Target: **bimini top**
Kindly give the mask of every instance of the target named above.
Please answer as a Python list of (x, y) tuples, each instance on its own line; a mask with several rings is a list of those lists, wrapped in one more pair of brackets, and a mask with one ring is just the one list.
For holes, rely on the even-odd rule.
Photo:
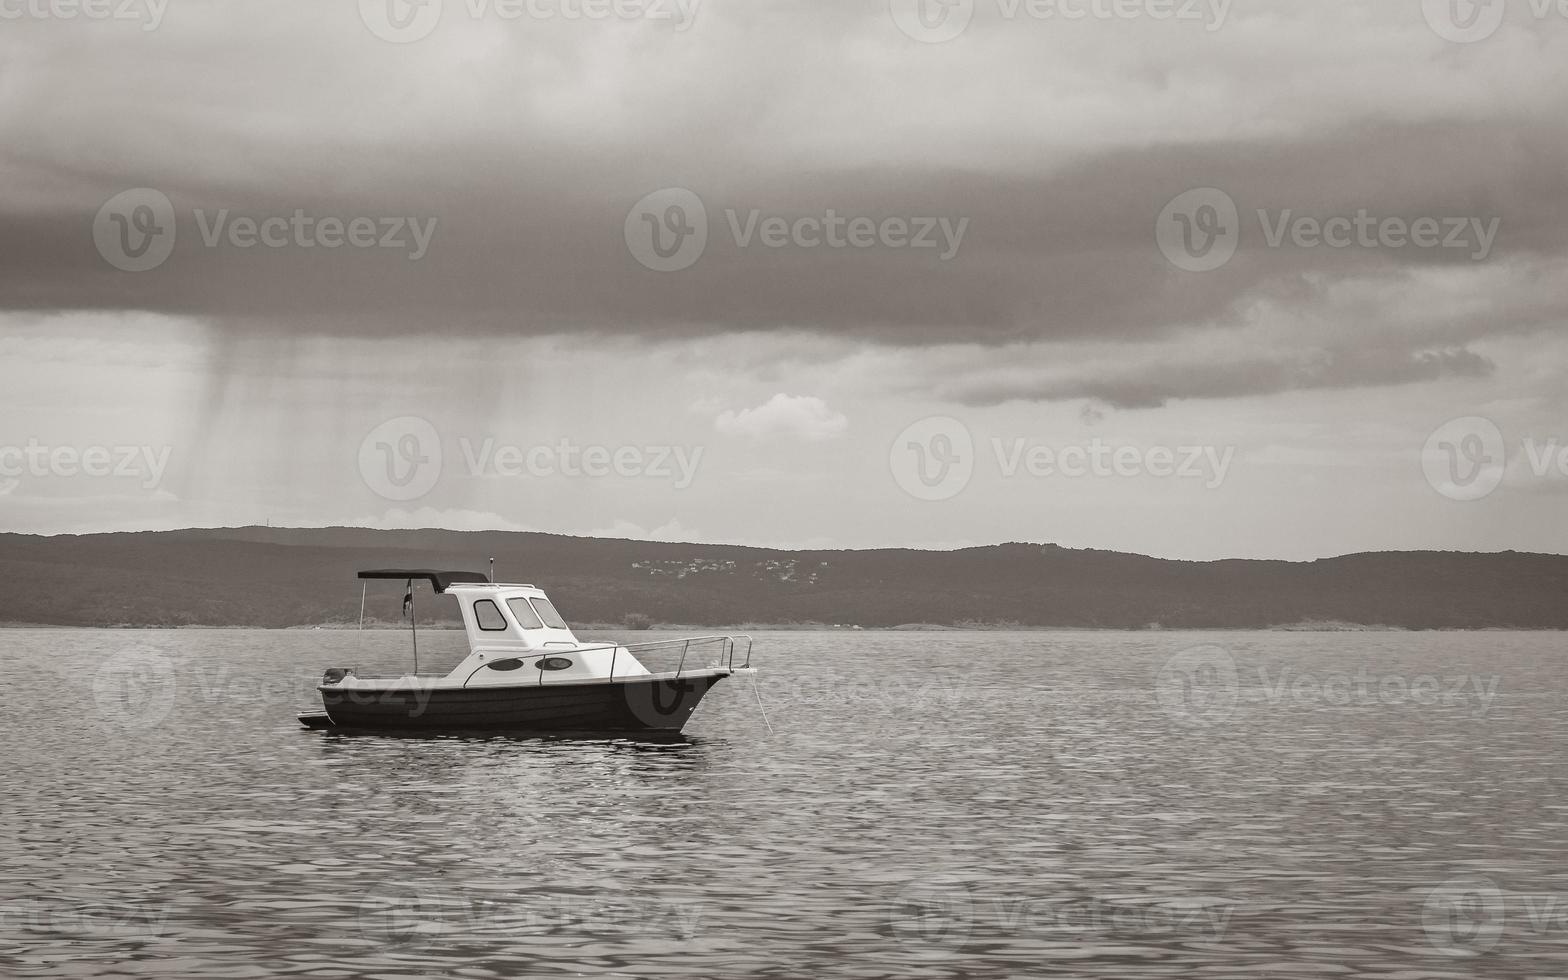
[(420, 579), (428, 581), (436, 593), (443, 593), (452, 585), (461, 583), (488, 584), (490, 579), (483, 573), (464, 571), (448, 571), (425, 569), (378, 569), (374, 570), (363, 570), (358, 573), (358, 578), (362, 580), (403, 580)]

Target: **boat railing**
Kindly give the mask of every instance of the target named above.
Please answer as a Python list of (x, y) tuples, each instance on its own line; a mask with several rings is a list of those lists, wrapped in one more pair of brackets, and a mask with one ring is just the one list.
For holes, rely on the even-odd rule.
[(646, 652), (679, 649), (680, 654), (675, 673), (678, 680), (683, 671), (695, 647), (700, 658), (705, 651), (712, 652), (712, 648), (717, 647), (714, 665), (737, 669), (735, 661), (739, 650), (743, 652), (743, 660), (739, 669), (749, 668), (753, 640), (748, 634), (729, 634), (692, 637), (614, 645), (612, 649), (610, 680), (615, 678), (615, 662), (621, 649), (636, 656)]
[[(716, 654), (705, 666), (719, 666), (733, 670), (749, 668), (753, 643), (753, 637), (743, 634), (729, 634), (691, 637), (635, 643), (606, 643), (576, 646), (569, 649), (544, 649), (517, 653), (514, 658), (519, 660), (542, 659), (569, 654), (611, 651), (609, 681), (614, 681), (617, 661), (622, 651), (634, 656), (651, 651), (680, 650), (674, 674), (679, 680), (694, 653), (701, 659), (705, 649), (716, 648)], [(472, 672), (463, 684), (482, 668), (482, 664)], [(545, 673), (541, 672), (539, 682), (545, 684)], [(658, 673), (645, 663), (650, 672)]]

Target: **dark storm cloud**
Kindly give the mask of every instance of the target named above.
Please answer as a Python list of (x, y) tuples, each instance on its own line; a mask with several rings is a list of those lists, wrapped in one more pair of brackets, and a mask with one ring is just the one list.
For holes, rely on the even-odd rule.
[[(0, 308), (16, 311), (137, 310), (196, 318), (220, 335), (369, 338), (438, 332), (472, 337), (587, 332), (672, 339), (739, 331), (793, 331), (891, 346), (1123, 343), (1123, 364), (1076, 379), (994, 377), (985, 365), (936, 385), (968, 401), (1086, 396), (1129, 405), (1313, 387), (1390, 384), (1485, 370), (1472, 342), (1560, 323), (1561, 297), (1433, 313), (1384, 337), (1401, 292), (1390, 286), (1359, 307), (1328, 299), (1343, 282), (1399, 282), (1421, 272), (1559, 263), (1568, 251), (1568, 142), (1559, 123), (1563, 93), (1529, 87), (1536, 63), (1501, 46), (1460, 52), (1436, 39), (1413, 10), (1394, 13), (1258, 2), (1218, 32), (1145, 22), (1052, 27), (980, 17), (970, 34), (947, 45), (921, 45), (899, 34), (881, 3), (709, 10), (683, 35), (608, 25), (450, 23), (422, 45), (386, 45), (359, 23), (354, 5), (278, 4), (254, 24), (195, 7), (148, 33), (83, 32), (63, 23), (20, 25), (0, 114), (11, 137), (0, 150)], [(1484, 258), (1456, 249), (1271, 246), (1264, 228), (1282, 214), (1319, 221), (1364, 211), (1379, 218), (1472, 220), (1496, 230)], [(940, 219), (964, 232), (945, 249), (737, 246), (731, 226), (769, 217), (823, 219), (831, 209), (840, 219)], [(1154, 221), (1171, 198), (1197, 187), (1222, 188), (1237, 202), (1243, 227), (1236, 257), (1214, 272), (1183, 272), (1159, 252)], [(113, 269), (94, 247), (93, 216), (117, 192), (145, 185), (173, 201), (179, 238), (168, 261), (146, 273)], [(646, 194), (666, 186), (690, 188), (707, 207), (708, 248), (689, 269), (659, 273), (641, 265), (622, 236), (629, 210)], [(202, 231), (223, 219), (294, 218), (410, 222), (428, 231), (428, 252), (403, 228), (392, 247), (240, 247)], [(1194, 329), (1247, 331), (1263, 306), (1295, 316), (1301, 333), (1174, 370), (1160, 344)], [(1485, 76), (1477, 66), (1524, 66), (1513, 76)]]
[[(583, 329), (654, 334), (785, 328), (858, 335), (888, 343), (1147, 337), (1184, 324), (1222, 321), (1258, 290), (1289, 289), (1305, 275), (1337, 276), (1469, 261), (1453, 250), (1270, 247), (1258, 210), (1324, 218), (1370, 208), (1376, 217), (1469, 217), (1498, 223), (1492, 262), (1528, 253), (1563, 254), (1568, 197), (1549, 193), (1545, 174), (1568, 172), (1563, 139), (1528, 136), (1496, 122), (1350, 129), (1319, 138), (1108, 152), (1055, 173), (1022, 175), (909, 167), (801, 173), (725, 167), (697, 147), (691, 165), (653, 177), (632, 166), (559, 161), (522, 167), (483, 149), (410, 159), (421, 179), (330, 188), (279, 173), (273, 187), (227, 190), (146, 176), (175, 203), (179, 233), (172, 258), (149, 273), (125, 273), (105, 264), (91, 239), (93, 213), (116, 188), (106, 175), (81, 180), (77, 198), (42, 212), (8, 215), (0, 242), (4, 294), (11, 309), (138, 309), (269, 324), (302, 333), (378, 334), (433, 330), (530, 334)], [(824, 217), (829, 209), (842, 218), (927, 217), (969, 222), (962, 242), (947, 262), (933, 249), (736, 246), (733, 229), (759, 216)], [(381, 224), (404, 219), (434, 224), (427, 254), (415, 259), (411, 233), (404, 248), (209, 247), (204, 240), (225, 208), (228, 218), (371, 216)], [(1223, 188), (1237, 201), (1243, 224), (1239, 253), (1227, 267), (1211, 273), (1185, 273), (1166, 262), (1154, 243), (1154, 220), (1168, 199), (1195, 185)], [(621, 230), (630, 206), (660, 183), (690, 187), (708, 207), (709, 245), (694, 267), (666, 274), (645, 269), (630, 254)]]
[(981, 381), (952, 385), (945, 393), (959, 402), (973, 406), (997, 405), (1016, 400), (1033, 401), (1088, 399), (1118, 408), (1131, 409), (1159, 407), (1174, 399), (1231, 398), (1307, 389), (1342, 389), (1401, 384), (1457, 377), (1486, 377), (1496, 367), (1487, 359), (1465, 349), (1410, 353), (1365, 351), (1314, 352), (1295, 358), (1254, 359), (1227, 363), (1183, 363), (1142, 365), (1105, 374), (1062, 379), (1018, 380), (990, 383)]

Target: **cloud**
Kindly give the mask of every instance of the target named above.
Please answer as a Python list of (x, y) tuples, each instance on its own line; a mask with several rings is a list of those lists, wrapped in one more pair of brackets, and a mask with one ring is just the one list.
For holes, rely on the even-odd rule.
[(715, 417), (714, 426), (721, 433), (761, 439), (781, 437), (810, 442), (825, 441), (841, 437), (848, 430), (848, 419), (841, 413), (832, 410), (822, 399), (812, 396), (794, 396), (779, 392), (763, 405), (738, 411), (726, 410)]
[[(1165, 202), (1195, 185), (1226, 188), (1248, 217), (1258, 208), (1322, 217), (1371, 206), (1388, 215), (1459, 214), (1501, 219), (1496, 257), (1568, 255), (1568, 201), (1557, 190), (1568, 161), (1562, 31), (1512, 29), (1459, 55), (1432, 34), (1415, 4), (1239, 4), (1221, 31), (1177, 22), (1047, 23), (982, 14), (967, 35), (941, 47), (911, 46), (880, 4), (789, 3), (767, 12), (709, 4), (686, 32), (649, 24), (468, 20), (451, 7), (438, 32), (418, 45), (385, 45), (366, 30), (355, 7), (276, 0), (261, 24), (200, 6), (150, 32), (23, 22), (0, 45), (8, 73), (0, 108), (10, 138), (0, 152), (0, 295), (12, 310), (135, 309), (196, 318), (235, 335), (486, 336), (594, 331), (673, 339), (741, 330), (814, 332), (896, 345), (1161, 338), (1194, 324), (1237, 322), (1251, 298), (1311, 274), (1333, 279), (1407, 267), (1452, 269), (1451, 252), (1263, 249), (1254, 223), (1235, 262), (1211, 275), (1180, 274), (1159, 256), (1152, 227)], [(944, 263), (929, 249), (738, 246), (730, 216), (820, 217), (830, 209), (843, 216), (969, 219), (962, 251)], [(409, 249), (207, 246), (193, 214), (288, 216), (437, 220), (428, 255), (411, 261)], [(166, 265), (129, 274), (104, 263), (89, 235), (98, 206), (129, 185), (159, 188), (175, 203), (180, 236)], [(662, 275), (638, 264), (622, 237), (629, 208), (650, 190), (690, 187), (708, 209), (709, 245), (691, 269)], [(763, 70), (779, 63), (812, 63), (807, 76)], [(291, 72), (269, 70), (285, 52)]]
[(1513, 338), (1542, 338), (1568, 319), (1568, 271), (1558, 262), (1520, 260), (1464, 269), (1406, 268), (1369, 271), (1353, 276), (1306, 275), (1258, 289), (1237, 300), (1235, 316), (1189, 324), (1164, 336), (1151, 336), (1135, 342), (1087, 339), (1022, 341), (1004, 346), (950, 345), (903, 357), (875, 375), (893, 379), (903, 393), (933, 392), (942, 399), (970, 406), (993, 406), (1008, 402), (1089, 399), (1120, 408), (1151, 408), (1173, 400), (1242, 398), (1299, 391), (1394, 387), (1451, 379), (1487, 378), (1496, 373), (1501, 342)]
[[(465, 509), (442, 509), (425, 506), (410, 510), (392, 508), (378, 515), (370, 515), (343, 522), (342, 526), (368, 528), (405, 530), (435, 528), (463, 531), (534, 531), (538, 528), (514, 522), (495, 513)], [(315, 526), (308, 523), (297, 526)]]
[(688, 543), (702, 543), (707, 540), (699, 531), (685, 528), (678, 519), (673, 519), (650, 530), (633, 522), (623, 519), (617, 519), (610, 526), (595, 528), (587, 532), (588, 536), (596, 538)]
[(1309, 389), (1340, 389), (1394, 385), (1454, 378), (1488, 377), (1496, 367), (1490, 360), (1467, 349), (1408, 352), (1319, 351), (1309, 355), (1216, 362), (1192, 361), (1125, 368), (1094, 375), (1052, 373), (1042, 377), (1025, 377), (993, 382), (973, 381), (952, 387), (954, 398), (970, 406), (998, 405), (1010, 401), (1049, 401), (1089, 398), (1120, 409), (1156, 408), (1174, 399), (1235, 398)]

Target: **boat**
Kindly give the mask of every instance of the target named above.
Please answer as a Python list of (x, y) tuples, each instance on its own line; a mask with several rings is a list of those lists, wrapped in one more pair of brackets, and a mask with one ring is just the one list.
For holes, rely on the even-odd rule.
[[(409, 619), (414, 648), (414, 670), (400, 675), (366, 675), (351, 667), (329, 667), (318, 686), (324, 711), (300, 714), (299, 721), (308, 728), (397, 732), (466, 731), (540, 733), (680, 733), (709, 689), (727, 677), (750, 670), (751, 638), (737, 635), (700, 636), (638, 644), (584, 643), (577, 638), (541, 588), (528, 584), (500, 584), (482, 572), (419, 569), (375, 569), (362, 571), (361, 630), (363, 625), (365, 587), (374, 580), (405, 582), (404, 612)], [(418, 672), (418, 628), (414, 616), (416, 583), (428, 583), (434, 594), (456, 598), (467, 638), (469, 655), (445, 674)], [(674, 670), (651, 671), (643, 660), (673, 660)]]

